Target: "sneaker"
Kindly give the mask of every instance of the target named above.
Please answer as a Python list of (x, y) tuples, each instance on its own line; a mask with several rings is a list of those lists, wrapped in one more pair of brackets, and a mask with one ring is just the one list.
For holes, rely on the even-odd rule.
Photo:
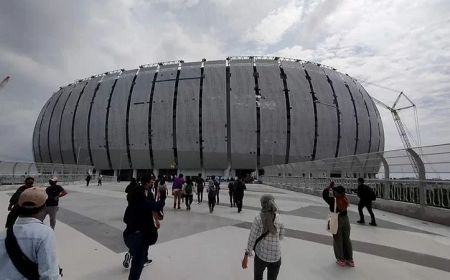
[(361, 220), (358, 220), (357, 223), (360, 224), (365, 224), (365, 221)]
[(342, 267), (345, 267), (346, 266), (346, 262), (342, 260), (338, 260), (337, 259), (336, 264)]
[(377, 226), (376, 222), (370, 222), (369, 225), (373, 226)]
[(126, 268), (129, 268), (131, 257), (130, 253), (128, 251), (125, 255), (125, 258), (123, 262), (123, 266)]
[(351, 267), (355, 267), (354, 261), (352, 260), (347, 260), (346, 263), (347, 266)]

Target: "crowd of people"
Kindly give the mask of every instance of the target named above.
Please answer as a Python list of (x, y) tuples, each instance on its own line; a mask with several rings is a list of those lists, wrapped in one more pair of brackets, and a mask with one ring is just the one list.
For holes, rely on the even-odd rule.
[[(24, 185), (18, 188), (11, 198), (8, 208), (9, 212), (5, 226), (7, 230), (0, 235), (0, 275), (8, 275), (9, 279), (59, 279), (62, 272), (56, 261), (54, 229), (55, 230), (59, 199), (68, 193), (58, 183), (58, 178), (51, 177), (47, 188), (34, 187), (34, 178), (27, 177)], [(125, 190), (127, 202), (123, 220), (126, 225), (123, 235), (123, 240), (128, 249), (123, 262), (123, 267), (130, 267), (129, 280), (139, 279), (144, 266), (152, 262), (148, 257), (148, 249), (158, 241), (158, 230), (164, 217), (164, 209), (169, 192), (164, 176), (147, 175), (137, 180), (133, 178)], [(267, 269), (267, 280), (276, 280), (281, 266), (281, 249), (280, 242), (284, 235), (284, 226), (279, 217), (278, 208), (272, 195), (266, 193), (260, 198), (261, 210), (252, 223), (241, 267), (247, 269), (249, 256), (254, 256), (254, 280), (263, 279), (263, 273)], [(337, 265), (354, 267), (352, 243), (350, 239), (350, 223), (347, 213), (349, 203), (344, 186), (335, 186), (332, 181), (322, 192), (322, 197), (336, 217), (335, 231), (332, 232), (334, 253)], [(191, 210), (194, 194), (197, 193), (197, 203), (202, 204), (205, 187), (208, 197), (208, 204), (210, 213), (214, 212), (214, 206), (220, 202), (220, 181), (218, 177), (210, 177), (203, 179), (201, 175), (184, 178), (183, 174), (179, 174), (172, 182), (173, 209), (181, 209), (181, 201), (184, 201), (187, 211)], [(363, 207), (367, 208), (371, 217), (370, 225), (377, 226), (372, 209), (372, 201), (376, 199), (373, 191), (364, 183), (364, 179), (359, 178), (357, 194), (360, 199), (358, 210), (360, 217), (359, 224), (364, 223)], [(229, 180), (228, 188), (230, 207), (237, 207), (238, 212), (242, 212), (242, 203), (246, 186), (242, 178)], [(46, 226), (43, 222), (47, 214), (50, 218), (50, 227)], [(331, 228), (329, 219), (327, 228)]]

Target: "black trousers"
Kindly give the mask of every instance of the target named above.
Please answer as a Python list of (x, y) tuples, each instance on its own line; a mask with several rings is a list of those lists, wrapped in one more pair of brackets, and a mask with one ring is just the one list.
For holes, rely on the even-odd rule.
[(243, 204), (243, 197), (240, 196), (238, 197), (235, 196), (234, 200), (235, 200), (236, 205), (238, 209), (238, 212), (241, 212)]
[(145, 259), (148, 253), (148, 247), (144, 240), (144, 234), (141, 232), (137, 233), (134, 233), (124, 236), (124, 241), (130, 252), (132, 259), (130, 271), (128, 279), (131, 280), (138, 280), (142, 272), (143, 266), (144, 268)]
[(263, 278), (263, 274), (266, 268), (267, 268), (267, 280), (276, 280), (280, 269), (281, 263), (281, 257), (277, 262), (269, 263), (271, 262), (266, 262), (262, 260), (255, 254), (254, 263), (254, 280), (262, 280)]
[(363, 208), (366, 207), (371, 217), (371, 222), (374, 223), (375, 223), (375, 216), (372, 210), (372, 202), (370, 201), (363, 201), (359, 200), (361, 201), (358, 204), (358, 210), (360, 218), (360, 221), (364, 221), (365, 219), (364, 220)]
[(233, 192), (229, 192), (230, 203), (230, 207), (234, 207), (232, 206), (236, 204), (235, 203), (233, 200), (234, 200), (233, 197), (234, 196)]
[(203, 188), (199, 189), (198, 187), (197, 189), (197, 195), (198, 203), (201, 203), (203, 200)]
[(191, 194), (189, 195), (185, 195), (185, 204), (187, 209), (190, 209), (190, 205), (192, 204), (193, 199), (193, 195)]
[(216, 199), (215, 194), (211, 195), (208, 195), (208, 203), (210, 211), (211, 213), (214, 209), (214, 207), (216, 203)]

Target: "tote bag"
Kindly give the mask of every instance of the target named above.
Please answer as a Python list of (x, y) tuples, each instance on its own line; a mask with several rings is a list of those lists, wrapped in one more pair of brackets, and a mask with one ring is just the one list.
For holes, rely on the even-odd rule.
[(334, 212), (329, 213), (327, 223), (327, 231), (334, 235), (335, 234), (337, 233), (338, 229), (338, 213), (336, 213), (336, 199), (334, 199)]

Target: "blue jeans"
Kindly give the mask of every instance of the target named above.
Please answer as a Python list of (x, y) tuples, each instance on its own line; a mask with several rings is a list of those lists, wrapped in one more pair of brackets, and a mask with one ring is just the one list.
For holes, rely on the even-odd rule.
[(137, 280), (139, 279), (143, 269), (148, 248), (144, 241), (144, 236), (143, 232), (137, 232), (124, 236), (124, 241), (126, 245), (129, 249), (132, 259), (130, 271), (128, 279), (131, 280)]

